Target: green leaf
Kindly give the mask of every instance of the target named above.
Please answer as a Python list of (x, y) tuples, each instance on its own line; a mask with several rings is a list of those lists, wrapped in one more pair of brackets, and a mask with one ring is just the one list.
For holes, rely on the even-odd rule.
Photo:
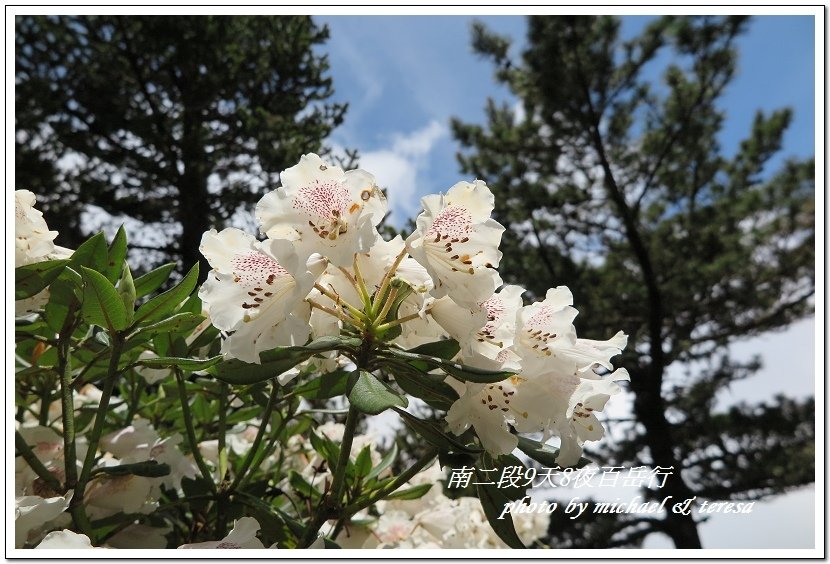
[(84, 266), (100, 272), (106, 267), (108, 252), (108, 246), (104, 234), (99, 232), (80, 245), (71, 256), (69, 266), (79, 270), (79, 266)]
[(188, 297), (198, 281), (199, 267), (197, 262), (180, 282), (175, 286), (169, 290), (153, 298), (139, 308), (135, 316), (135, 324), (145, 323), (155, 321), (170, 313), (183, 301)]
[(261, 364), (246, 363), (237, 359), (228, 359), (209, 370), (217, 379), (233, 385), (246, 385), (258, 383), (274, 378), (319, 353), (335, 350), (356, 349), (362, 343), (359, 339), (340, 337), (322, 337), (303, 346), (281, 347), (260, 353)]
[[(526, 548), (516, 533), (512, 517), (508, 512), (501, 520), (499, 516), (503, 513), (505, 505), (522, 499), (526, 496), (527, 488), (517, 484), (498, 484), (498, 477), (502, 476), (506, 467), (519, 467), (522, 476), (526, 475), (526, 468), (522, 462), (513, 455), (503, 455), (495, 459), (486, 452), (481, 455), (480, 462), (474, 468), (477, 485), (476, 492), (489, 523), (496, 533), (509, 547), (519, 549)], [(492, 470), (484, 473), (483, 469)]]
[[(549, 468), (557, 468), (561, 466), (555, 461), (559, 453), (559, 449), (537, 441), (521, 436), (517, 435), (518, 441), (518, 447), (525, 455)], [(579, 461), (572, 468), (581, 468), (593, 462), (585, 457), (580, 457)]]
[(382, 472), (391, 467), (398, 455), (398, 448), (397, 443), (393, 442), (388, 452), (383, 457), (378, 465), (371, 469), (371, 471), (366, 475), (367, 480), (375, 478), (381, 474)]
[(154, 368), (177, 367), (183, 370), (190, 371), (208, 370), (210, 368), (215, 366), (221, 362), (223, 357), (218, 355), (213, 357), (205, 359), (197, 359), (173, 357), (162, 357), (141, 359), (137, 361), (137, 364)]
[(321, 495), (320, 491), (318, 490), (302, 477), (299, 473), (294, 470), (290, 470), (289, 477), (289, 483), (295, 492), (304, 497), (314, 499), (318, 499)]
[(356, 458), (354, 464), (356, 476), (360, 478), (367, 476), (372, 469), (371, 450), (367, 444), (360, 452)]
[(171, 272), (175, 269), (177, 263), (167, 263), (135, 279), (136, 295), (138, 299), (154, 291), (167, 281)]
[(209, 325), (192, 341), (188, 347), (188, 353), (192, 354), (193, 352), (214, 342), (220, 334), (220, 330), (212, 325)]
[(101, 272), (110, 282), (115, 283), (120, 277), (122, 267), (125, 262), (127, 254), (127, 238), (123, 225), (121, 225), (118, 230), (111, 243), (108, 250), (107, 262), (104, 268)]
[(416, 354), (406, 351), (391, 348), (380, 352), (382, 356), (401, 359), (406, 361), (415, 366), (420, 363), (436, 368), (439, 368), (448, 374), (462, 381), (466, 381), (478, 383), (494, 383), (499, 382), (515, 374), (508, 371), (495, 371), (471, 367), (443, 359), (439, 357)]
[(297, 387), (294, 391), (294, 393), (307, 399), (327, 399), (345, 394), (348, 377), (348, 373), (343, 370), (337, 370), (332, 372), (323, 374), (319, 377), (313, 379)]
[(419, 370), (408, 363), (388, 359), (391, 363), (385, 365), (393, 375), (396, 382), (404, 392), (425, 401), (428, 405), (436, 409), (447, 411), (459, 396), (452, 387), (443, 382), (444, 377), (424, 372)]
[(50, 286), (50, 297), (45, 309), (45, 318), (48, 325), (55, 333), (60, 333), (71, 311), (75, 314), (80, 307), (83, 284), (83, 278), (68, 265)]
[(100, 273), (81, 265), (81, 274), (84, 281), (83, 300), (81, 311), (84, 320), (91, 324), (95, 324), (105, 328), (111, 333), (123, 330), (128, 326), (128, 320), (125, 308), (117, 291), (110, 281)]
[(399, 490), (385, 497), (385, 499), (413, 500), (423, 497), (431, 488), (434, 484), (421, 484), (407, 489)]
[(442, 450), (472, 454), (480, 453), (482, 449), (465, 445), (441, 430), (435, 423), (422, 420), (398, 408), (394, 408), (397, 413), (402, 417), (404, 424), (423, 438), (428, 442)]
[(319, 435), (311, 431), (309, 438), (313, 449), (324, 458), (332, 470), (336, 467), (340, 451), (340, 446), (324, 435)]
[[(489, 485), (480, 483), (476, 487), (476, 492), (488, 521), (496, 534), (511, 548), (518, 549), (526, 548), (516, 533), (511, 513), (506, 513), (501, 520), (499, 518), (504, 510), (505, 504), (513, 502), (494, 484)], [(476, 470), (477, 482), (487, 482), (489, 477)]]
[(145, 326), (134, 333), (132, 337), (140, 337), (148, 339), (162, 333), (170, 333), (185, 334), (190, 332), (204, 320), (204, 316), (191, 313), (179, 313), (153, 324)]
[(129, 265), (125, 262), (123, 266), (122, 274), (117, 289), (119, 294), (124, 305), (125, 311), (127, 316), (128, 324), (131, 323), (134, 315), (136, 295), (134, 283)]
[(104, 474), (114, 476), (133, 475), (147, 477), (161, 477), (169, 475), (171, 470), (170, 466), (165, 463), (160, 463), (153, 460), (143, 462), (128, 464), (123, 464), (115, 466), (101, 467), (95, 470), (95, 473)]
[(424, 344), (407, 351), (411, 354), (416, 354), (439, 358), (447, 360), (452, 359), (460, 350), (460, 344), (454, 339), (443, 339), (441, 340)]
[(39, 262), (19, 267), (15, 269), (15, 300), (22, 300), (36, 295), (52, 283), (63, 271), (69, 260), (64, 259), (62, 260), (52, 260)]
[(361, 412), (369, 414), (376, 415), (394, 406), (406, 407), (408, 403), (405, 397), (401, 395), (387, 384), (379, 380), (369, 372), (361, 370), (348, 396), (350, 404)]

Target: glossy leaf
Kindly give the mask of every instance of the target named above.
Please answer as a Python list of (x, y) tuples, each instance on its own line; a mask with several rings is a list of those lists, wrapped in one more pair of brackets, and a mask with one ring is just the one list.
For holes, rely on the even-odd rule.
[(166, 315), (174, 311), (177, 306), (189, 296), (197, 283), (199, 267), (197, 262), (179, 283), (169, 290), (153, 298), (139, 308), (135, 315), (135, 324), (147, 323), (161, 319)]
[(412, 500), (418, 499), (427, 494), (434, 484), (421, 484), (412, 487), (396, 491), (393, 493), (385, 497), (385, 499)]
[(476, 487), (476, 492), (489, 523), (495, 532), (510, 548), (519, 549), (526, 548), (516, 532), (512, 517), (508, 512), (500, 520), (499, 518), (504, 510), (505, 504), (513, 502), (495, 484), (482, 484), (492, 479), (485, 475), (493, 472), (483, 473), (476, 469), (476, 479), (479, 483)]
[(457, 363), (435, 356), (431, 356), (423, 355), (391, 348), (380, 352), (384, 356), (401, 359), (414, 365), (419, 366), (415, 363), (421, 363), (434, 368), (439, 368), (448, 374), (462, 381), (466, 381), (478, 383), (494, 383), (499, 382), (514, 374), (512, 372), (504, 371), (495, 371), (471, 367)]
[(162, 357), (141, 359), (137, 361), (137, 364), (154, 368), (158, 368), (177, 367), (183, 370), (190, 371), (195, 371), (206, 370), (217, 365), (221, 362), (223, 357), (218, 355), (213, 357), (205, 359), (197, 359), (173, 357)]
[(373, 467), (366, 477), (368, 479), (372, 479), (377, 477), (386, 470), (391, 467), (398, 455), (398, 448), (396, 443), (392, 442), (390, 449), (383, 457), (377, 466)]
[(96, 469), (96, 473), (105, 474), (111, 476), (116, 476), (131, 475), (147, 477), (161, 477), (169, 475), (171, 470), (170, 466), (165, 463), (160, 463), (153, 460), (143, 462), (117, 465), (115, 466), (106, 466)]
[(327, 399), (345, 394), (348, 377), (348, 373), (343, 370), (337, 370), (332, 372), (323, 374), (297, 387), (294, 391), (294, 393), (307, 399)]
[(390, 363), (384, 365), (393, 375), (396, 382), (405, 393), (421, 399), (433, 408), (445, 411), (449, 410), (453, 402), (458, 399), (458, 395), (452, 387), (443, 382), (443, 375), (430, 374), (417, 369), (408, 363), (389, 359)]
[(99, 232), (80, 245), (71, 256), (69, 265), (74, 268), (79, 270), (79, 266), (84, 266), (100, 272), (106, 267), (108, 254), (108, 247), (104, 234)]
[(22, 266), (15, 269), (15, 300), (22, 300), (36, 295), (52, 283), (63, 271), (69, 260), (54, 260), (44, 261)]
[(81, 266), (81, 274), (84, 280), (83, 299), (81, 311), (84, 320), (91, 324), (95, 324), (105, 328), (111, 333), (123, 330), (128, 326), (128, 320), (125, 308), (117, 291), (110, 281), (100, 273), (85, 267)]
[(424, 344), (407, 351), (412, 354), (416, 354), (439, 358), (447, 360), (451, 359), (460, 352), (460, 344), (454, 339), (443, 339), (433, 342)]
[(167, 281), (170, 275), (177, 265), (174, 263), (167, 263), (135, 279), (136, 296), (139, 298), (145, 296), (159, 288), (163, 283)]
[(136, 294), (130, 266), (125, 262), (118, 285), (117, 290), (125, 309), (126, 315), (127, 313), (128, 324), (131, 323), (134, 315)]
[(174, 333), (187, 334), (204, 320), (204, 316), (191, 313), (178, 313), (168, 318), (153, 324), (145, 326), (140, 329), (133, 334), (134, 337), (143, 337), (149, 339), (156, 335), (163, 333)]
[(317, 354), (324, 352), (358, 347), (361, 343), (358, 339), (339, 337), (321, 337), (304, 346), (281, 347), (260, 353), (261, 364), (246, 363), (237, 359), (230, 359), (212, 368), (209, 372), (218, 379), (227, 383), (237, 385), (247, 385), (262, 382), (276, 377)]
[(127, 239), (123, 224), (121, 225), (108, 248), (107, 263), (101, 272), (110, 282), (114, 283), (119, 279), (122, 272), (122, 267), (127, 256)]
[(480, 448), (467, 446), (443, 431), (433, 422), (422, 420), (398, 408), (394, 408), (396, 412), (400, 415), (405, 425), (415, 432), (431, 444), (444, 451), (458, 452), (471, 454), (475, 454), (481, 452)]
[(406, 398), (369, 372), (361, 370), (348, 396), (350, 404), (361, 412), (372, 415), (377, 415), (394, 406), (405, 407), (409, 404)]

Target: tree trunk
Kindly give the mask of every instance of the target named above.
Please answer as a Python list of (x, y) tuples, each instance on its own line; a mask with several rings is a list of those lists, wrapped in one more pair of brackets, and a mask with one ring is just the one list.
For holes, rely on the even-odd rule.
[(202, 236), (211, 227), (210, 206), (208, 198), (207, 181), (209, 173), (209, 168), (203, 145), (201, 130), (202, 124), (196, 112), (185, 105), (183, 120), (182, 156), (184, 172), (180, 175), (179, 188), (179, 207), (178, 211), (182, 232), (178, 245), (183, 271), (187, 272), (194, 264), (199, 263), (199, 283), (204, 282), (211, 267), (199, 250)]
[[(669, 476), (660, 492), (661, 497), (672, 496), (666, 506), (666, 517), (662, 524), (664, 531), (672, 540), (677, 548), (702, 548), (696, 522), (692, 514), (686, 515), (672, 512), (673, 505), (694, 497), (680, 474), (681, 464), (674, 454), (672, 446), (673, 442), (671, 426), (665, 416), (665, 407), (661, 393), (661, 386), (663, 379), (663, 368), (651, 364), (646, 370), (634, 369), (630, 387), (635, 394), (634, 410), (638, 420), (645, 426), (645, 442), (649, 449), (653, 465), (664, 468), (673, 467), (673, 473)], [(641, 377), (636, 377), (638, 371)], [(694, 507), (694, 501), (690, 507)]]

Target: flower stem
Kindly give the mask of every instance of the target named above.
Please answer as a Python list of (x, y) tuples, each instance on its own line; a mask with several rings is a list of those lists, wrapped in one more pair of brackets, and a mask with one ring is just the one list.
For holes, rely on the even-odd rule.
[[(74, 324), (68, 321), (60, 335), (57, 349), (61, 388), (62, 419), (64, 450), (65, 474), (65, 486), (66, 490), (73, 489), (77, 482), (77, 458), (75, 440), (74, 415), (74, 398), (71, 379), (70, 338)], [(72, 315), (72, 310), (66, 320)]]
[(215, 494), (217, 490), (216, 485), (198, 447), (191, 411), (188, 402), (188, 397), (185, 386), (183, 377), (180, 369), (174, 368), (180, 402), (182, 407), (182, 415), (191, 452), (203, 478)]
[(308, 527), (300, 544), (301, 548), (308, 548), (316, 539), (320, 528), (330, 516), (328, 509), (339, 510), (345, 480), (346, 468), (349, 460), (355, 432), (360, 412), (351, 405), (346, 420), (343, 438), (340, 447), (340, 451), (333, 477), (332, 487), (323, 502), (322, 510), (318, 510)]
[(110, 401), (117, 377), (119, 373), (118, 368), (123, 342), (119, 335), (111, 335), (112, 353), (102, 392), (102, 396), (96, 414), (92, 430), (89, 435), (89, 443), (88, 448), (76, 489), (76, 496), (82, 496), (96, 457), (97, 449), (103, 429), (109, 406)]
[(18, 452), (36, 474), (55, 492), (61, 492), (61, 482), (56, 478), (54, 474), (50, 472), (36, 456), (28, 444), (17, 429), (15, 432), (15, 446)]
[[(343, 509), (343, 515), (341, 518), (345, 523), (345, 518), (354, 514), (361, 510), (371, 506), (391, 494), (406, 483), (430, 463), (438, 454), (438, 448), (431, 447), (409, 468), (399, 475), (394, 478), (392, 482), (369, 498), (352, 504)], [(334, 537), (339, 531), (335, 526)]]
[(276, 404), (278, 387), (276, 383), (272, 382), (271, 392), (262, 417), (260, 427), (241, 467), (234, 480), (228, 489), (229, 492), (233, 492), (243, 480), (250, 467), (256, 455), (265, 433), (265, 430), (270, 421), (271, 415)]

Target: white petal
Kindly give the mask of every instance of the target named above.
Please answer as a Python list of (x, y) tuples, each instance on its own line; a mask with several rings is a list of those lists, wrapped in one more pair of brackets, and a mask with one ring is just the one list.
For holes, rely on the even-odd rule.
[(75, 533), (67, 529), (60, 531), (53, 531), (45, 536), (41, 543), (36, 546), (35, 549), (86, 549), (99, 548), (92, 546), (91, 541), (86, 535)]

